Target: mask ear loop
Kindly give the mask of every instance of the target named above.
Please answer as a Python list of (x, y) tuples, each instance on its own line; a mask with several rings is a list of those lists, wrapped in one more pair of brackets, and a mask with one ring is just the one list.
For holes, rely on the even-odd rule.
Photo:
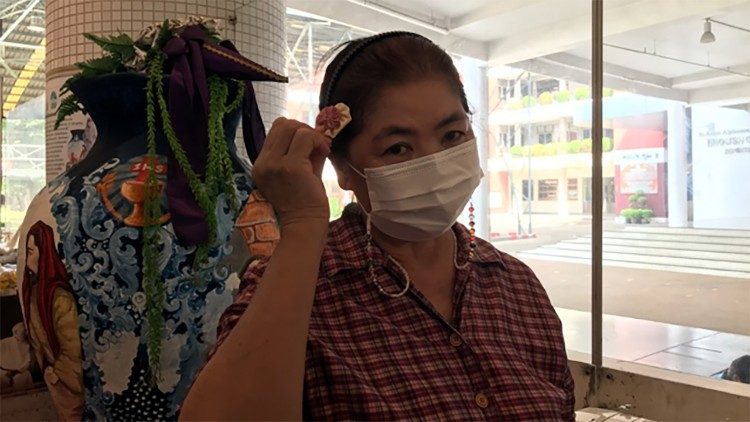
[[(342, 103), (339, 103), (333, 106), (324, 107), (320, 112), (316, 119), (316, 125), (315, 129), (333, 139), (352, 119), (350, 110), (348, 106)], [(368, 275), (381, 293), (392, 298), (402, 297), (409, 289), (411, 284), (408, 274), (402, 269), (406, 282), (404, 289), (396, 294), (387, 292), (377, 280), (373, 257), (373, 245), (371, 231), (371, 218), (369, 213), (359, 204), (366, 216), (366, 253), (368, 269)], [(366, 180), (366, 176), (360, 172), (349, 163), (347, 162), (350, 168)], [(399, 263), (395, 263), (400, 267)]]

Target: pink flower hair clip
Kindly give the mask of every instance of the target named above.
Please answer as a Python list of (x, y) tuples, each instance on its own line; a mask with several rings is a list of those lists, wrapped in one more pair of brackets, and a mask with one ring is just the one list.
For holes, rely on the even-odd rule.
[(339, 103), (333, 106), (328, 106), (319, 111), (315, 124), (315, 129), (332, 138), (333, 138), (345, 128), (348, 123), (352, 121), (350, 110), (348, 106), (342, 103)]

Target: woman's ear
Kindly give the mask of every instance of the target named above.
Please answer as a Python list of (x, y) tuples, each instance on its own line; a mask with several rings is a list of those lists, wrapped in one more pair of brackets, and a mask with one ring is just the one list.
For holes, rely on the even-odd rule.
[(338, 181), (339, 187), (344, 190), (352, 191), (353, 187), (351, 178), (353, 173), (346, 160), (346, 159), (336, 155), (331, 155), (329, 158), (336, 172)]

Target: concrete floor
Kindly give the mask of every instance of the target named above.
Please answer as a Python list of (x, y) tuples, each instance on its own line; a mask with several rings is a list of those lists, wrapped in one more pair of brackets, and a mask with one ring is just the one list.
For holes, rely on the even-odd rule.
[[(746, 279), (652, 270), (604, 266), (604, 313), (737, 334), (750, 335), (750, 279)], [(534, 270), (556, 307), (585, 311), (590, 311), (591, 293), (591, 269), (590, 265), (533, 259), (521, 259)], [(496, 248), (511, 254), (591, 234), (591, 222), (584, 217), (576, 220), (556, 220), (552, 217), (540, 218), (535, 216), (535, 238), (521, 240), (494, 242)], [(623, 227), (609, 220), (604, 220), (604, 230), (619, 230)]]
[[(750, 280), (661, 271), (614, 267), (604, 267), (603, 313), (738, 334), (750, 335)], [(558, 307), (590, 312), (591, 293), (591, 266), (571, 263), (526, 259), (526, 263), (533, 269), (544, 286), (553, 304)]]

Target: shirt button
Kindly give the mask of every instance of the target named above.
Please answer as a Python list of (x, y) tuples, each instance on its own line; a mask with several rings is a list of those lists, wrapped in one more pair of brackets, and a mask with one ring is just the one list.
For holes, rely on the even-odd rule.
[(463, 343), (461, 336), (455, 333), (452, 333), (449, 338), (450, 344), (454, 347), (460, 347)]
[(475, 397), (475, 402), (477, 406), (483, 409), (488, 407), (489, 403), (488, 397), (483, 393), (477, 393)]

